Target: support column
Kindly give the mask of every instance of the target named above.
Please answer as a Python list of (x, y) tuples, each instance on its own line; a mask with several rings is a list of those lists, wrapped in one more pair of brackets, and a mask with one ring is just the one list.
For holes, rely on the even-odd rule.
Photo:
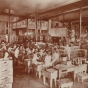
[(51, 22), (53, 21), (49, 20), (48, 25), (48, 34), (50, 34), (51, 24)]
[(42, 19), (40, 17), (40, 43), (41, 41), (41, 33), (42, 23)]
[(35, 35), (36, 43), (38, 39), (38, 23), (37, 25), (38, 21), (38, 13), (36, 11), (36, 18), (35, 16), (36, 24)]
[(16, 23), (16, 29), (17, 27), (17, 21)]
[(10, 33), (10, 8), (9, 10), (9, 14), (8, 19), (9, 17), (8, 22), (8, 42), (11, 43), (11, 41), (9, 40), (11, 40), (10, 36), (11, 38)]
[(64, 24), (64, 12), (63, 14), (63, 26)]
[(82, 9), (80, 7), (79, 17), (80, 21), (79, 24), (80, 31), (79, 34), (80, 32), (79, 36), (80, 35), (79, 39), (81, 40), (81, 36), (82, 30)]
[(27, 26), (26, 30), (28, 30), (28, 17), (27, 20)]

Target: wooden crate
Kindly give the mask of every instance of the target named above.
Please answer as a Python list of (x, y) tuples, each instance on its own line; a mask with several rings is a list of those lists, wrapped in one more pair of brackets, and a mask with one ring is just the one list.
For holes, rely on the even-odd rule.
[(13, 61), (11, 60), (2, 60), (4, 59), (0, 60), (0, 88), (12, 88), (13, 78)]
[(10, 68), (6, 69), (1, 69), (0, 72), (0, 77), (13, 76), (13, 68)]
[(72, 65), (72, 62), (70, 61), (63, 61), (60, 63), (68, 66)]
[(9, 83), (13, 83), (13, 77), (12, 76), (8, 76), (6, 77), (1, 77), (0, 80), (0, 85), (9, 84)]
[(1, 60), (0, 63), (0, 70), (3, 69), (7, 69), (13, 67), (13, 66), (12, 62), (14, 61), (10, 60), (5, 61)]
[(0, 85), (0, 88), (12, 88), (12, 84), (11, 83), (9, 84)]

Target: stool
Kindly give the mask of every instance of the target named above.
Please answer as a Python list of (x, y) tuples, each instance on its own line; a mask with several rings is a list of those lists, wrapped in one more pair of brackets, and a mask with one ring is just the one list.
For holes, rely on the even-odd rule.
[(67, 87), (72, 88), (73, 83), (70, 79), (66, 78), (67, 79), (63, 79), (57, 80), (57, 84), (58, 88), (69, 88)]
[(80, 65), (75, 68), (74, 75), (74, 80), (76, 78), (77, 74), (82, 73), (86, 73), (87, 71), (87, 64), (83, 64), (81, 65)]
[(50, 88), (52, 88), (52, 83), (54, 78), (55, 86), (56, 88), (56, 84), (57, 74), (58, 71), (53, 68), (49, 68), (51, 69), (42, 70), (43, 80), (44, 86), (45, 84), (46, 78), (49, 78), (50, 80)]
[(88, 74), (86, 73), (78, 73), (77, 75), (77, 79), (79, 83), (81, 81), (82, 84), (85, 79), (88, 79)]
[(43, 65), (37, 65), (37, 67), (33, 69), (36, 71), (36, 75), (39, 75), (39, 79), (40, 79), (42, 74), (41, 74), (43, 67), (44, 69)]

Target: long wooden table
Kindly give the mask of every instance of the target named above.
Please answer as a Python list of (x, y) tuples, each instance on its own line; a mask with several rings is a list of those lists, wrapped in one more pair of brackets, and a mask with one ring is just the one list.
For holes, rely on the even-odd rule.
[(74, 72), (74, 81), (76, 77), (76, 74), (82, 72), (86, 72), (87, 70), (87, 64), (83, 64), (78, 66), (72, 65), (69, 66), (61, 64), (59, 64), (53, 67), (58, 70), (58, 78), (60, 79), (62, 74), (65, 73), (67, 74), (69, 72)]
[(76, 66), (73, 65), (69, 66), (61, 64), (59, 64), (53, 67), (58, 70), (58, 78), (60, 79), (62, 74), (66, 73), (67, 74), (69, 72), (74, 72), (74, 70)]

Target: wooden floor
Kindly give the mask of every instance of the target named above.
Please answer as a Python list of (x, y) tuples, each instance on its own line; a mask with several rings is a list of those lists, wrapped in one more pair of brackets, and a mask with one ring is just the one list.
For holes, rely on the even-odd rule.
[[(23, 66), (15, 66), (14, 75), (14, 77), (13, 88), (49, 88), (49, 80), (47, 80), (47, 82), (45, 86), (43, 84), (42, 78), (40, 79), (33, 73), (29, 73), (28, 75), (26, 71), (25, 73)], [(83, 83), (83, 84), (76, 82), (74, 84), (72, 88), (88, 88), (88, 81), (86, 82)], [(54, 85), (53, 83), (53, 88), (55, 88)]]

